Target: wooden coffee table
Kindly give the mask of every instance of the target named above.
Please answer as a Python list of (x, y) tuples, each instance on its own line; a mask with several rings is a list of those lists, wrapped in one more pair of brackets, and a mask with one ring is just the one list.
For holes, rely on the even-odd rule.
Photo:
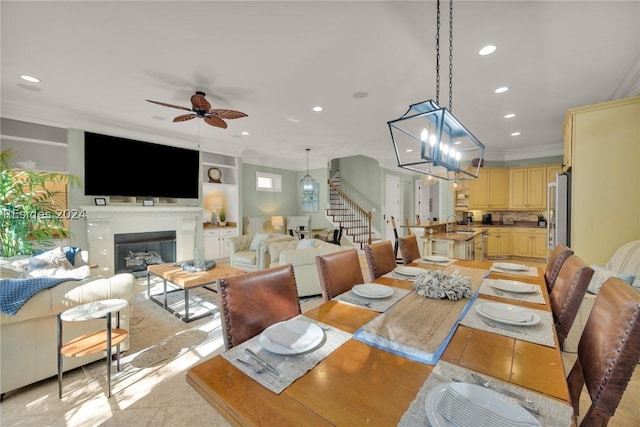
[[(201, 287), (217, 293), (217, 286), (220, 279), (246, 273), (241, 269), (233, 267), (226, 263), (217, 263), (215, 267), (209, 270), (198, 272), (190, 272), (182, 269), (179, 263), (167, 263), (163, 264), (151, 265), (147, 267), (147, 294), (148, 298), (187, 323), (212, 314), (214, 311), (193, 317), (189, 315), (189, 290)], [(167, 293), (184, 291), (184, 301), (185, 311), (184, 315), (173, 309), (167, 303)], [(151, 294), (150, 278), (152, 274), (163, 279), (163, 290), (162, 294)], [(160, 295), (164, 295), (162, 300), (155, 298)], [(168, 285), (172, 285), (174, 289), (168, 290)]]

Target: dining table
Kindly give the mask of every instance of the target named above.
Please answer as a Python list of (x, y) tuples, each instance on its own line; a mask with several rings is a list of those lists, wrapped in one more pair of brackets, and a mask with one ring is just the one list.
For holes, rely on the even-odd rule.
[[(259, 373), (251, 373), (239, 365), (228, 355), (234, 348), (191, 367), (186, 373), (186, 381), (232, 425), (247, 426), (269, 425), (288, 426), (375, 426), (454, 425), (443, 422), (439, 424), (427, 416), (435, 391), (456, 383), (471, 384), (479, 377), (491, 387), (529, 400), (523, 405), (540, 425), (575, 426), (561, 353), (554, 326), (542, 269), (530, 267), (518, 272), (496, 268), (494, 262), (452, 259), (443, 263), (419, 259), (403, 267), (471, 278), (471, 297), (454, 300), (430, 298), (418, 294), (414, 279), (390, 272), (370, 282), (394, 288), (396, 297), (389, 306), (369, 304), (357, 299), (336, 297), (302, 313), (300, 318), (321, 325), (328, 335), (339, 335), (330, 350), (274, 391)], [(500, 303), (537, 313), (539, 323), (529, 329), (491, 322), (478, 314), (477, 304)], [(533, 285), (531, 293), (511, 293), (510, 288), (498, 285), (513, 282)], [(297, 355), (269, 358), (280, 369), (295, 365)], [(260, 349), (258, 340), (246, 344)]]

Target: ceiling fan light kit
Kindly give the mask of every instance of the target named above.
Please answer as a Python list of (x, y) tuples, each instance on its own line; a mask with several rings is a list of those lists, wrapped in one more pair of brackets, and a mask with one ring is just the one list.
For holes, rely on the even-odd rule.
[[(402, 117), (387, 122), (389, 127), (397, 161), (398, 167), (445, 180), (456, 180), (477, 178), (485, 147), (452, 113), (452, 98), (453, 2), (450, 0), (449, 15), (449, 109), (439, 106), (439, 62), (440, 0), (437, 4), (436, 61), (436, 100), (430, 100), (410, 105), (409, 109)], [(471, 167), (473, 160), (479, 161)]]
[(192, 107), (190, 108), (171, 104), (147, 99), (148, 102), (154, 103), (160, 105), (183, 110), (192, 112), (190, 113), (177, 116), (173, 119), (173, 122), (181, 122), (191, 120), (195, 118), (203, 118), (206, 123), (212, 126), (227, 129), (227, 123), (222, 119), (233, 119), (247, 117), (247, 114), (239, 111), (227, 109), (217, 109), (211, 108), (211, 104), (207, 101), (205, 92), (197, 91), (192, 95), (190, 99)]

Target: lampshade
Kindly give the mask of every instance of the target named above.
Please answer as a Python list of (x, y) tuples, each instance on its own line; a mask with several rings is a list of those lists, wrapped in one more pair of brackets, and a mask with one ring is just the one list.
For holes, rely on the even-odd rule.
[(452, 113), (432, 100), (411, 105), (406, 113), (400, 118), (387, 122), (390, 130), (396, 156), (399, 167), (446, 180), (471, 179), (477, 177), (481, 161), (477, 161), (477, 166), (472, 165), (474, 159), (482, 159), (485, 147)]
[(284, 221), (283, 216), (273, 216), (271, 219), (271, 224), (274, 229), (279, 229), (283, 227), (284, 225)]

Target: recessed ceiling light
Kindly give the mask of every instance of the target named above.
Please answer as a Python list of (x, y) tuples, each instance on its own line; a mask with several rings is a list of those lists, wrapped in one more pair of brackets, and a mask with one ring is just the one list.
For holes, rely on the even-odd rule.
[(360, 91), (353, 93), (352, 97), (358, 99), (366, 98), (368, 96), (368, 92), (363, 91)]
[(498, 93), (503, 93), (509, 90), (510, 89), (506, 86), (501, 87), (497, 88), (494, 92), (500, 94)]
[(504, 119), (505, 117), (506, 119), (515, 117), (517, 115), (514, 113), (511, 113), (504, 115)]
[(318, 112), (323, 111), (323, 108), (320, 106), (315, 106), (314, 108), (313, 106), (313, 111)]
[(414, 150), (410, 148), (405, 150), (407, 152), (411, 152)]
[(247, 136), (251, 134), (247, 131), (242, 131), (241, 134), (245, 136)]
[(32, 76), (26, 75), (20, 75), (20, 79), (21, 78), (26, 81), (34, 83), (39, 83), (40, 81), (41, 80), (37, 78)]
[(496, 46), (492, 45), (486, 45), (488, 46), (484, 46), (478, 53), (482, 56), (488, 55), (492, 53), (496, 50)]
[(295, 117), (291, 117), (287, 118), (287, 120), (293, 123), (300, 123), (301, 121), (301, 120)]
[(520, 132), (515, 132), (511, 133), (511, 136), (519, 136), (520, 134)]

